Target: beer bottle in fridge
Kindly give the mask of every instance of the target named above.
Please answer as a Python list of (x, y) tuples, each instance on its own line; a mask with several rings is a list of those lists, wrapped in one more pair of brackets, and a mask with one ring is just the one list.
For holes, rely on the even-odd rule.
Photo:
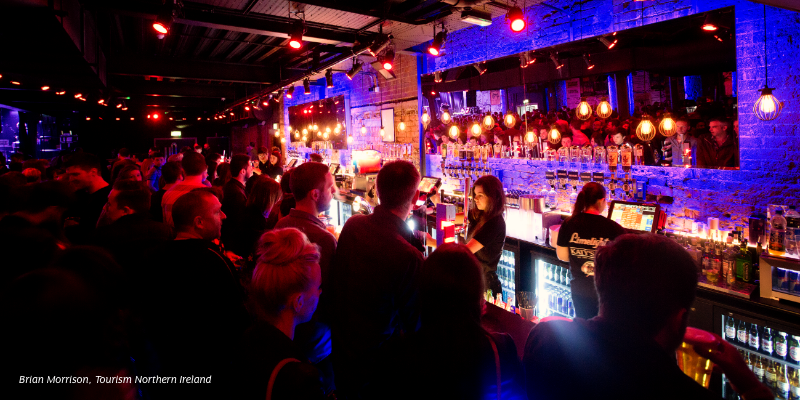
[(786, 335), (787, 334), (783, 332), (779, 332), (775, 337), (774, 341), (775, 351), (775, 357), (784, 360), (786, 359), (788, 352), (788, 345)]
[(757, 356), (753, 367), (753, 371), (757, 377), (760, 382), (765, 383), (766, 383), (765, 376), (765, 367), (764, 362), (765, 360), (761, 358), (763, 357)]
[(725, 337), (727, 341), (731, 342), (735, 341), (736, 337), (736, 330), (734, 318), (729, 316), (726, 319), (725, 333)]
[(743, 346), (747, 346), (748, 344), (748, 336), (746, 323), (742, 320), (740, 320), (737, 329), (737, 340), (739, 344)]
[(767, 363), (765, 371), (765, 384), (774, 392), (776, 391), (777, 375), (776, 366), (777, 362), (775, 362), (768, 360), (765, 362)]
[(768, 355), (773, 356), (773, 336), (771, 328), (764, 327), (763, 332), (761, 338), (761, 350)]
[(760, 345), (759, 330), (757, 325), (754, 322), (750, 327), (748, 335), (748, 345), (752, 350), (758, 351)]
[(774, 393), (778, 399), (785, 400), (789, 400), (790, 386), (785, 365), (777, 363), (776, 368), (776, 384)]
[(791, 335), (788, 340), (788, 346), (789, 358), (796, 363), (800, 363), (800, 341), (797, 336)]
[(789, 377), (790, 385), (790, 395), (792, 400), (800, 400), (800, 369), (794, 368), (791, 372)]

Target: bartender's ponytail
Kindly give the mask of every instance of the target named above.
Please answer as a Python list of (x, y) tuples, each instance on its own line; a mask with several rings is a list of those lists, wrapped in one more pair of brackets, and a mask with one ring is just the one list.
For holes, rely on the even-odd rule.
[(578, 195), (573, 209), (572, 216), (578, 215), (586, 210), (586, 208), (594, 204), (599, 200), (605, 198), (606, 194), (605, 188), (600, 184), (596, 182), (590, 182), (583, 186), (581, 191)]

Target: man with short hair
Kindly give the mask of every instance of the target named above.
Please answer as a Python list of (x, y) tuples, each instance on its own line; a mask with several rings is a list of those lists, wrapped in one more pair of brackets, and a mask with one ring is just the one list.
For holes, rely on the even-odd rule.
[(104, 215), (108, 225), (98, 228), (95, 234), (94, 243), (109, 250), (115, 257), (118, 263), (128, 271), (147, 261), (145, 254), (171, 239), (171, 233), (169, 227), (162, 223), (154, 221), (150, 218), (149, 213), (151, 202), (151, 190), (141, 181), (117, 181), (113, 186), (104, 209)]
[(65, 163), (69, 186), (75, 191), (76, 201), (74, 207), (65, 214), (69, 221), (65, 226), (66, 237), (75, 244), (84, 244), (90, 241), (95, 231), (98, 220), (107, 201), (111, 188), (107, 182), (102, 178), (101, 172), (103, 168), (103, 161), (96, 156), (86, 153), (72, 155)]
[(581, 124), (582, 126), (582, 121), (576, 118), (571, 121), (569, 127), (572, 137), (572, 145), (583, 147), (584, 146), (589, 145), (589, 137), (585, 133), (580, 130)]
[[(676, 134), (665, 139), (670, 148), (671, 152), (671, 160), (666, 160), (671, 162), (671, 166), (678, 166), (691, 165), (693, 156), (696, 152), (698, 142), (696, 138), (690, 136), (689, 132), (690, 128), (689, 121), (685, 118), (680, 118), (675, 121)], [(684, 157), (685, 152), (684, 147), (688, 148), (688, 154)]]
[[(275, 228), (296, 228), (305, 233), (309, 240), (320, 247), (320, 266), (322, 274), (323, 289), (328, 290), (330, 268), (330, 264), (336, 249), (337, 243), (333, 234), (326, 229), (326, 225), (318, 218), (319, 214), (328, 210), (331, 206), (331, 202), (336, 191), (335, 181), (326, 165), (315, 162), (306, 162), (293, 170), (290, 185), (296, 204), (294, 208), (290, 210), (288, 215), (278, 221)], [(319, 310), (327, 310), (327, 293)]]
[(369, 392), (369, 386), (381, 369), (381, 348), (390, 338), (398, 336), (401, 331), (412, 332), (418, 329), (419, 319), (416, 302), (419, 272), (423, 261), (422, 253), (415, 246), (417, 239), (405, 222), (419, 196), (420, 174), (410, 162), (401, 160), (386, 163), (377, 175), (377, 193), (380, 203), (371, 215), (353, 215), (346, 223), (341, 233), (331, 269), (334, 302), (333, 339), (337, 346), (337, 354), (334, 363), (338, 389), (355, 398), (379, 398), (380, 394)]
[(249, 158), (245, 155), (241, 154), (237, 154), (231, 158), (230, 167), (231, 179), (227, 182), (223, 188), (223, 194), (222, 209), (228, 218), (222, 229), (222, 241), (231, 251), (240, 256), (246, 257), (253, 250), (246, 247), (247, 240), (243, 237), (245, 230), (243, 226), (245, 213), (244, 213), (247, 200), (247, 196), (245, 190), (245, 185), (247, 181), (253, 174), (253, 168)]
[(325, 161), (324, 160), (323, 156), (317, 153), (312, 153), (310, 154), (309, 155), (309, 160), (312, 162), (322, 163)]
[[(141, 170), (145, 172), (145, 178), (147, 182), (149, 187), (156, 193), (159, 189), (159, 181), (162, 175), (162, 167), (165, 163), (165, 159), (163, 154), (160, 150), (150, 154), (150, 158), (145, 161), (149, 161), (147, 170), (143, 169)], [(144, 162), (143, 165), (144, 168)]]
[[(539, 323), (531, 332), (526, 344), (523, 360), (527, 377), (528, 397), (532, 399), (623, 399), (642, 392), (650, 399), (712, 399), (716, 396), (682, 372), (676, 363), (675, 352), (683, 340), (697, 285), (697, 273), (694, 259), (676, 242), (664, 236), (649, 234), (625, 234), (607, 245), (598, 247), (595, 256), (595, 278), (600, 307), (598, 316), (588, 320), (577, 318), (572, 321), (557, 320)], [(748, 368), (735, 347), (718, 337), (713, 350), (696, 345), (695, 349), (720, 367), (745, 400), (773, 398), (769, 391)]]
[[(149, 171), (151, 166), (152, 166), (154, 154), (160, 151), (158, 147), (152, 146), (148, 151), (148, 157), (141, 161), (141, 170), (145, 173)], [(163, 151), (162, 153), (162, 158), (163, 156)]]
[(163, 217), (163, 209), (161, 205), (163, 197), (167, 190), (168, 190), (178, 182), (183, 181), (183, 171), (179, 162), (173, 162), (167, 162), (161, 169), (162, 176), (164, 185), (159, 190), (152, 194), (151, 198), (150, 213), (153, 220), (159, 222), (164, 222)]
[(722, 117), (716, 117), (710, 119), (708, 128), (711, 134), (703, 135), (697, 139), (697, 167), (712, 168), (730, 169), (739, 167), (738, 146), (737, 138), (730, 134), (731, 130), (729, 121)]
[[(236, 342), (246, 328), (249, 320), (244, 305), (244, 292), (239, 282), (234, 264), (211, 242), (219, 238), (225, 214), (221, 210), (222, 204), (210, 188), (197, 188), (179, 196), (170, 209), (177, 234), (175, 240), (168, 242), (153, 254), (151, 262), (140, 266), (136, 281), (140, 288), (140, 305), (145, 325), (158, 360), (154, 363), (144, 362), (145, 366), (157, 366), (145, 373), (166, 376), (212, 376), (211, 384), (193, 385), (164, 385), (149, 388), (167, 398), (186, 397), (189, 389), (189, 397), (219, 398), (219, 392), (230, 388), (218, 386), (232, 373), (231, 364)], [(189, 153), (184, 159), (203, 158), (199, 153)]]
[(111, 182), (115, 181), (119, 173), (125, 166), (137, 164), (131, 158), (131, 152), (126, 148), (120, 148), (118, 152), (117, 159), (113, 163), (111, 169)]
[(203, 182), (207, 176), (207, 166), (204, 158), (201, 154), (193, 152), (187, 152), (181, 161), (181, 165), (185, 175), (184, 180), (176, 184), (166, 191), (162, 199), (161, 204), (163, 211), (164, 222), (170, 226), (174, 226), (172, 218), (172, 207), (178, 198), (194, 189), (206, 187)]

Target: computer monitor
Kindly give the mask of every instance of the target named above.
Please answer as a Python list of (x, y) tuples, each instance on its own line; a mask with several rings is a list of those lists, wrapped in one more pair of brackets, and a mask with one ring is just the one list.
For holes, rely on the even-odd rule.
[(430, 177), (426, 176), (421, 179), (420, 183), (418, 188), (421, 194), (426, 194), (428, 195), (436, 189), (441, 185), (441, 179), (437, 177)]
[(610, 204), (608, 218), (616, 222), (627, 230), (635, 232), (655, 232), (658, 227), (658, 219), (661, 214), (659, 204), (647, 204), (615, 200)]

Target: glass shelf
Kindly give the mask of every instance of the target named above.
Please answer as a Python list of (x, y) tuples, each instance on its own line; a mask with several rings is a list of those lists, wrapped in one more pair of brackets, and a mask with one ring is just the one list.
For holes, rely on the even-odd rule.
[(743, 350), (749, 353), (754, 354), (771, 361), (780, 363), (793, 368), (797, 368), (798, 364), (794, 360), (788, 359), (785, 360), (778, 357), (772, 356), (762, 352), (758, 351), (746, 346), (742, 346), (741, 344), (725, 340), (729, 343), (738, 349)]

